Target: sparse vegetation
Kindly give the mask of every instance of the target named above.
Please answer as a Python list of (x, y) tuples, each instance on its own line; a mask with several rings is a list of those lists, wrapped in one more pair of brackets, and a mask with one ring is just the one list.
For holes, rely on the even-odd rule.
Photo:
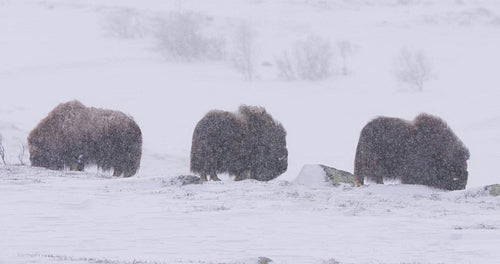
[(0, 159), (1, 157), (3, 164), (6, 166), (7, 165), (5, 159), (5, 149), (3, 145), (3, 138), (1, 134), (0, 137)]
[(224, 58), (224, 40), (214, 37), (209, 37), (206, 33), (207, 26), (212, 19), (201, 14), (190, 12), (173, 12), (157, 18), (156, 37), (158, 41), (158, 49), (169, 59), (185, 61), (204, 60), (220, 60)]
[(292, 61), (291, 60), (289, 53), (287, 51), (283, 51), (281, 55), (281, 56), (276, 57), (275, 60), (276, 66), (278, 70), (278, 77), (283, 80), (290, 81), (296, 79), (296, 76)]
[(348, 41), (342, 41), (337, 43), (337, 47), (341, 58), (342, 58), (342, 66), (341, 71), (342, 75), (348, 75), (350, 72), (347, 65), (347, 58), (354, 54), (356, 52), (357, 48), (354, 44)]
[(123, 261), (104, 258), (82, 257), (77, 257), (64, 255), (48, 254), (23, 254), (23, 256), (34, 258), (41, 258), (46, 259), (50, 261), (61, 261), (66, 263), (71, 262), (82, 263), (82, 262), (90, 264), (163, 264), (167, 262), (150, 261), (146, 260), (136, 260), (136, 259), (128, 261)]
[(24, 161), (27, 153), (28, 148), (26, 144), (22, 144), (21, 143), (19, 152), (18, 157), (18, 159), (20, 163), (20, 165), (25, 165)]
[(131, 38), (142, 37), (146, 35), (147, 29), (142, 18), (141, 17), (138, 12), (132, 9), (123, 9), (110, 14), (106, 15), (102, 21), (102, 26), (105, 31), (107, 35), (114, 37), (123, 38)]
[(333, 75), (334, 71), (333, 54), (333, 47), (329, 41), (319, 36), (308, 36), (310, 37), (296, 43), (293, 49), (292, 56), (287, 51), (283, 51), (281, 55), (276, 57), (275, 61), (278, 71), (278, 76), (282, 79), (290, 81), (295, 79), (314, 80), (312, 81), (324, 79)]
[(323, 261), (323, 264), (341, 264), (340, 262), (332, 258), (333, 259), (330, 259)]
[(312, 80), (320, 80), (328, 77), (333, 74), (333, 49), (331, 43), (327, 40), (318, 36), (310, 36), (306, 39), (297, 43), (294, 49), (294, 52), (296, 60), (296, 68), (298, 76), (303, 79)]
[(412, 52), (412, 51), (406, 49), (402, 49), (398, 55), (395, 60), (395, 75), (398, 81), (405, 84), (418, 91), (423, 91), (424, 84), (435, 77), (431, 63), (423, 51)]
[(248, 24), (244, 23), (237, 27), (234, 38), (234, 50), (231, 59), (233, 65), (239, 72), (243, 74), (245, 80), (250, 81), (255, 78), (255, 51), (254, 44), (255, 34), (252, 28)]

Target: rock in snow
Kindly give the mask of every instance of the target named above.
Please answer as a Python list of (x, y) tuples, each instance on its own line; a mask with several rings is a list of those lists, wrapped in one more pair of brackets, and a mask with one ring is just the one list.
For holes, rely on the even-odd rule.
[(295, 182), (300, 184), (312, 186), (338, 186), (341, 184), (346, 184), (354, 186), (353, 174), (334, 168), (319, 164), (308, 164), (304, 165), (301, 171), (297, 177)]
[(200, 177), (192, 175), (181, 175), (168, 180), (169, 181), (165, 183), (168, 185), (173, 185), (180, 186), (192, 184), (201, 184), (201, 182)]
[(267, 257), (259, 257), (258, 262), (258, 264), (267, 264), (274, 263), (273, 260)]
[(490, 192), (488, 193), (492, 196), (500, 196), (500, 184), (492, 184), (494, 185), (489, 185), (485, 187), (485, 189)]

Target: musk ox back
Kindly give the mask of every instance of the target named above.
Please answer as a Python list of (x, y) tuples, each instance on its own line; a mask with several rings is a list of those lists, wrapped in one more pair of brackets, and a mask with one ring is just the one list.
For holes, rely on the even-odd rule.
[(75, 100), (58, 105), (29, 134), (28, 141), (31, 165), (57, 170), (65, 168), (82, 171), (87, 164), (93, 164), (104, 170), (114, 169), (113, 175), (129, 177), (135, 174), (139, 168), (142, 150), (142, 137), (141, 130), (132, 118), (120, 112), (90, 107), (86, 107), (81, 103)]
[(354, 178), (357, 186), (363, 185), (366, 178), (381, 184), (384, 178), (391, 179), (400, 179), (403, 184), (420, 184), (448, 190), (465, 189), (468, 177), (467, 164), (469, 157), (469, 151), (447, 125), (444, 121), (437, 117), (427, 114), (419, 114), (412, 123), (398, 118), (380, 117), (375, 119), (370, 122), (362, 129), (356, 152)]
[(207, 174), (213, 180), (219, 180), (216, 174), (227, 173), (234, 176), (236, 180), (249, 179), (255, 179), (261, 181), (267, 181), (275, 178), (285, 172), (287, 168), (286, 132), (282, 125), (276, 121), (261, 107), (241, 105), (237, 113), (215, 110), (209, 112), (199, 121), (194, 130), (191, 153), (191, 171), (200, 174), (202, 180), (207, 180)]

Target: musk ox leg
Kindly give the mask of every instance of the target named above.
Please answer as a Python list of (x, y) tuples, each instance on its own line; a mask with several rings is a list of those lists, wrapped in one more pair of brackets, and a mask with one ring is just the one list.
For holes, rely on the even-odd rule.
[(236, 174), (235, 181), (239, 181), (244, 180), (251, 179), (251, 172), (250, 170), (246, 170), (241, 173), (237, 175)]
[(82, 154), (78, 156), (78, 160), (77, 169), (79, 171), (83, 171), (84, 169), (84, 164), (85, 164), (84, 160), (84, 156)]
[(124, 175), (122, 176), (127, 178), (132, 176), (136, 173), (131, 171), (130, 171), (126, 171), (122, 174)]
[(200, 180), (203, 181), (207, 181), (207, 177), (206, 173), (202, 172), (200, 175)]
[(364, 177), (362, 177), (358, 174), (354, 174), (354, 182), (356, 187), (359, 187), (364, 185)]
[(85, 162), (84, 161), (83, 155), (79, 155), (76, 167), (77, 172), (78, 171), (83, 171), (84, 169)]
[(123, 174), (122, 170), (120, 168), (116, 168), (115, 166), (113, 176), (119, 177), (120, 176)]
[(77, 163), (73, 163), (71, 164), (69, 169), (71, 170), (69, 171), (77, 171), (78, 169), (78, 164)]
[[(360, 187), (360, 186), (364, 185), (364, 179), (367, 178), (371, 179), (371, 180), (375, 181), (376, 184), (384, 184), (383, 180), (383, 176), (388, 175), (388, 171), (384, 168), (380, 166), (374, 166), (376, 167), (372, 167), (368, 170), (361, 172), (359, 170), (355, 170), (354, 177), (354, 182), (356, 187)], [(367, 171), (374, 172), (367, 175), (363, 173)]]
[(252, 179), (252, 174), (251, 170), (248, 170), (247, 172), (246, 170), (245, 177), (244, 179)]
[(374, 175), (372, 175), (372, 180), (374, 180), (376, 184), (384, 184), (383, 179), (383, 177), (389, 175), (389, 171), (384, 167), (380, 165), (377, 165), (375, 171)]
[(78, 163), (76, 169), (76, 170), (80, 171), (84, 171), (84, 163)]
[(366, 169), (365, 161), (366, 155), (364, 149), (364, 145), (363, 141), (359, 140), (356, 150), (355, 158), (354, 171), (353, 179), (354, 177), (354, 182), (356, 187), (359, 187), (364, 185), (364, 179), (365, 177), (364, 172)]
[(73, 160), (70, 165), (69, 168), (71, 171), (82, 171), (84, 170), (84, 166), (83, 155), (79, 155), (77, 161)]
[(217, 174), (213, 173), (214, 174), (210, 174), (210, 179), (214, 181), (222, 181), (218, 178)]

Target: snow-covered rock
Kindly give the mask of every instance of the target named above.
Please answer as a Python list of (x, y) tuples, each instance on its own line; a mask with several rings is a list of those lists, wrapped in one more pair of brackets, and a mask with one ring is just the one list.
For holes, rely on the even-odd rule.
[(304, 165), (301, 171), (297, 177), (295, 181), (297, 183), (310, 186), (338, 186), (341, 184), (346, 184), (354, 186), (353, 176), (351, 173), (334, 168), (323, 165), (317, 164), (307, 164), (309, 165)]
[(200, 177), (192, 175), (181, 175), (179, 176), (178, 176), (168, 180), (169, 181), (163, 182), (167, 185), (171, 185), (180, 186), (192, 184), (201, 184), (201, 180)]
[(489, 185), (484, 188), (489, 192), (489, 194), (492, 196), (500, 196), (500, 184), (492, 184), (494, 185)]
[(261, 264), (267, 264), (274, 263), (273, 260), (267, 257), (259, 257), (258, 260), (258, 262), (256, 263)]

